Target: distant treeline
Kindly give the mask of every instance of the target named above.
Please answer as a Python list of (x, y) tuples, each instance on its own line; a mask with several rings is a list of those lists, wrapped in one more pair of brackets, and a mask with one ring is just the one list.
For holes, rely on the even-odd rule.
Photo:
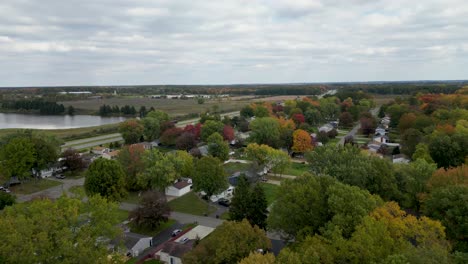
[(90, 96), (89, 94), (83, 95), (60, 94), (60, 92), (79, 92), (90, 91), (94, 95), (111, 95), (116, 91), (118, 95), (133, 95), (137, 94), (142, 95), (169, 94), (190, 94), (199, 95), (203, 94), (218, 95), (224, 94), (239, 95), (310, 95), (319, 94), (326, 90), (332, 89), (356, 91), (362, 91), (375, 94), (395, 94), (399, 95), (412, 94), (419, 92), (440, 93), (450, 93), (464, 86), (468, 86), (468, 81), (412, 81), (408, 82), (377, 82), (331, 83), (277, 84), (256, 84), (234, 85), (158, 85), (112, 86), (50, 87), (28, 88), (10, 88), (0, 89), (0, 98), (5, 95), (4, 99), (13, 97), (18, 98), (24, 95), (41, 95), (54, 101), (71, 100), (80, 98), (84, 99)]
[(63, 104), (58, 104), (55, 102), (46, 101), (37, 99), (35, 100), (25, 100), (9, 101), (5, 101), (1, 102), (1, 108), (5, 109), (14, 110), (36, 111), (38, 110), (40, 114), (51, 115), (59, 115), (65, 113), (65, 108)]
[(118, 115), (122, 114), (123, 115), (133, 115), (133, 116), (137, 114), (137, 112), (134, 106), (132, 106), (126, 105), (120, 108), (120, 107), (116, 105), (115, 106), (105, 105), (105, 104), (101, 106), (99, 110), (99, 115), (101, 116)]
[(402, 85), (404, 84), (381, 84), (379, 85), (358, 85), (345, 88), (346, 90), (351, 92), (362, 91), (367, 93), (378, 94), (382, 94), (407, 95), (419, 93), (433, 93), (440, 94), (438, 93), (448, 94), (453, 93), (457, 90), (463, 87), (463, 85), (451, 84), (438, 84), (434, 85), (414, 84), (415, 85), (408, 84)]

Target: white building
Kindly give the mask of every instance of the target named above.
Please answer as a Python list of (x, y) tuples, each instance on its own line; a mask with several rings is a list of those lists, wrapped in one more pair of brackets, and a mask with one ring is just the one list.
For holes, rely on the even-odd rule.
[(191, 191), (192, 183), (187, 181), (180, 181), (176, 183), (175, 183), (171, 186), (168, 187), (165, 192), (167, 194), (165, 195), (179, 197)]
[[(124, 235), (123, 242), (125, 246), (126, 251), (127, 249), (126, 255), (130, 257), (136, 257), (140, 255), (144, 250), (152, 246), (152, 237), (150, 237), (130, 232), (125, 232)], [(118, 244), (120, 242), (113, 242)]]
[(392, 162), (395, 163), (401, 163), (406, 164), (410, 162), (410, 160), (406, 158), (406, 156), (402, 154), (397, 154), (399, 155), (393, 155), (392, 158)]

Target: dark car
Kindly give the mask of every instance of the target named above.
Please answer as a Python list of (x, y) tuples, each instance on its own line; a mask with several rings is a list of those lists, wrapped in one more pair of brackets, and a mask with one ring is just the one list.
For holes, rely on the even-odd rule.
[(229, 207), (230, 205), (230, 201), (228, 199), (222, 198), (218, 200), (218, 204), (224, 206)]

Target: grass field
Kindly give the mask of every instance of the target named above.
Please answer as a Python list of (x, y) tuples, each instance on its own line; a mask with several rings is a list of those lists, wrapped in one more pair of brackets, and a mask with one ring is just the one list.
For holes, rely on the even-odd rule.
[(130, 203), (134, 204), (138, 204), (138, 203), (140, 199), (139, 195), (138, 197), (139, 192), (129, 192), (126, 198), (123, 199), (122, 202)]
[(282, 173), (286, 175), (300, 176), (304, 173), (310, 170), (310, 166), (306, 164), (298, 163), (293, 162), (289, 168), (284, 171), (286, 172)]
[(139, 234), (141, 234), (153, 237), (162, 231), (170, 227), (176, 223), (176, 221), (172, 219), (169, 219), (167, 222), (163, 223), (158, 227), (154, 229), (143, 228), (135, 226), (131, 224), (130, 223), (130, 228), (131, 232)]
[(73, 186), (69, 188), (68, 191), (73, 194), (79, 197), (82, 196), (86, 196), (85, 191), (83, 186)]
[(150, 107), (167, 112), (171, 116), (181, 116), (193, 113), (202, 113), (216, 105), (219, 111), (226, 112), (233, 111), (237, 111), (244, 106), (251, 103), (252, 101), (247, 99), (245, 100), (238, 100), (220, 99), (206, 100), (204, 104), (200, 104), (194, 99), (183, 100), (177, 99), (153, 99), (145, 97), (117, 97), (115, 98), (108, 98), (96, 100), (97, 99), (91, 99), (75, 101), (68, 101), (60, 102), (66, 107), (71, 105), (77, 109), (82, 111), (85, 113), (96, 113), (99, 109), (100, 106), (104, 104), (113, 106), (117, 104), (120, 108), (125, 105), (129, 105), (133, 106), (138, 110), (141, 106), (145, 106), (148, 110)]
[(121, 209), (117, 209), (118, 217), (119, 221), (122, 222), (128, 219), (129, 212), (125, 210)]
[[(184, 213), (196, 215), (203, 215), (207, 212), (208, 206), (207, 202), (204, 201), (200, 198), (193, 192), (190, 192), (180, 197), (169, 202), (169, 207), (170, 205), (171, 210)], [(210, 205), (208, 214), (213, 212), (217, 209), (211, 206)]]
[(39, 180), (33, 180), (28, 182), (24, 182), (20, 184), (10, 187), (10, 189), (13, 193), (18, 194), (29, 194), (37, 192), (56, 186), (63, 185), (60, 182), (46, 179), (41, 179)]
[(263, 189), (264, 190), (268, 205), (270, 205), (275, 201), (279, 190), (279, 186), (277, 185), (266, 183), (261, 183), (261, 185)]

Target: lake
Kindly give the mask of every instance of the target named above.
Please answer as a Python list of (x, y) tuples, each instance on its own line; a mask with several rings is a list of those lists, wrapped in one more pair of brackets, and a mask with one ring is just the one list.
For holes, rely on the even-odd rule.
[(104, 117), (88, 115), (76, 115), (72, 116), (66, 115), (37, 115), (27, 114), (5, 113), (0, 113), (0, 129), (12, 128), (33, 129), (65, 129), (85, 127), (97, 126), (122, 122), (127, 118), (124, 117)]

